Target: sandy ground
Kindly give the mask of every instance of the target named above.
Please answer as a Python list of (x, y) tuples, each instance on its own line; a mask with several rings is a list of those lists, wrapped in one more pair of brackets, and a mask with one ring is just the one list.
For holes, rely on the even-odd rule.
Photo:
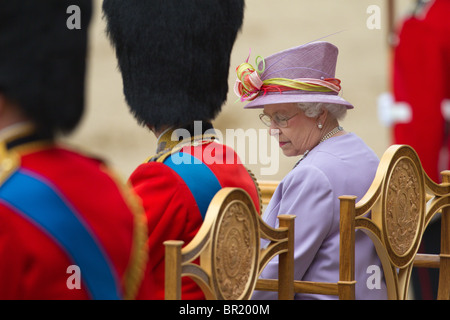
[[(387, 43), (387, 13), (385, 0), (247, 0), (244, 25), (233, 50), (229, 76), (230, 90), (227, 102), (214, 124), (224, 135), (227, 129), (242, 129), (244, 134), (257, 130), (264, 129), (258, 118), (259, 111), (242, 110), (244, 103), (237, 102), (232, 89), (235, 79), (234, 68), (246, 59), (251, 48), (253, 60), (256, 55), (267, 56), (276, 52), (328, 36), (324, 40), (331, 42), (340, 49), (336, 76), (342, 80), (343, 97), (355, 105), (355, 109), (350, 111), (342, 124), (346, 130), (358, 134), (380, 157), (390, 143), (390, 130), (379, 123), (377, 112), (377, 96), (389, 89), (389, 49)], [(96, 8), (90, 30), (89, 68), (87, 78), (87, 109), (81, 125), (67, 140), (76, 147), (105, 158), (124, 180), (142, 162), (155, 151), (156, 139), (147, 129), (138, 126), (129, 112), (125, 102), (122, 90), (122, 83), (113, 51), (105, 35), (105, 24), (101, 17), (101, 0), (95, 0)], [(290, 170), (297, 159), (287, 158), (277, 149), (271, 149), (270, 144), (258, 151), (259, 155), (256, 160), (250, 156), (250, 146), (248, 141), (246, 147), (238, 151), (243, 161), (255, 174), (259, 180), (279, 180)], [(367, 13), (367, 7), (375, 5), (381, 9), (381, 29), (370, 29), (366, 26), (371, 14)], [(398, 18), (411, 7), (413, 0), (397, 0)], [(269, 168), (266, 157), (270, 155), (272, 160), (270, 174), (264, 174), (261, 168)]]

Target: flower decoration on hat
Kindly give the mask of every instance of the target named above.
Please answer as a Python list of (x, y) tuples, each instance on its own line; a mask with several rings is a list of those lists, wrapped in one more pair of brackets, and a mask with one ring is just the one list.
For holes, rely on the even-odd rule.
[[(255, 60), (257, 67), (260, 63), (262, 65), (262, 69), (256, 69), (248, 62), (250, 54), (246, 61), (236, 68), (237, 78), (234, 89), (235, 94), (239, 97), (242, 102), (247, 101), (252, 101), (262, 92), (264, 96), (268, 92), (279, 92), (280, 94), (286, 91), (290, 91), (297, 90), (315, 92), (332, 92), (339, 93), (341, 89), (340, 80), (336, 78), (322, 78), (318, 79), (312, 78), (301, 78), (297, 79), (281, 78), (274, 78), (262, 80), (261, 77), (265, 69), (265, 61), (260, 55)], [(259, 58), (262, 61), (258, 62)]]
[(259, 64), (257, 59), (261, 58), (262, 68), (257, 70), (248, 62), (250, 55), (245, 62), (236, 68), (238, 78), (236, 81), (234, 89), (236, 95), (238, 95), (241, 99), (241, 101), (250, 101), (256, 98), (261, 90), (264, 83), (259, 76), (264, 72), (265, 66), (265, 62), (260, 55), (255, 60), (257, 67)]

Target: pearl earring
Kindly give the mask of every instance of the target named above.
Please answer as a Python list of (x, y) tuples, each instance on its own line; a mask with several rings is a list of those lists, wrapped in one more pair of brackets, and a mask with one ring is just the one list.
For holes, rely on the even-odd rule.
[(322, 129), (323, 125), (319, 123), (318, 126), (319, 129)]

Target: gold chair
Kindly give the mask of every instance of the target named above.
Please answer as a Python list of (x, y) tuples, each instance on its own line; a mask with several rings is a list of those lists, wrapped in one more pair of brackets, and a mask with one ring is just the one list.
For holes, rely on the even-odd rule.
[(267, 205), (272, 197), (275, 190), (279, 183), (279, 181), (259, 181), (258, 183), (260, 187), (261, 193), (261, 200), (263, 205)]
[[(242, 300), (249, 299), (255, 289), (260, 273), (272, 258), (279, 254), (279, 280), (273, 282), (265, 289), (278, 292), (279, 299), (288, 300), (294, 298), (293, 279), (294, 270), (293, 261), (294, 235), (294, 222), (295, 216), (289, 215), (278, 216), (280, 227), (276, 229), (269, 227), (261, 218), (257, 212), (250, 197), (244, 190), (237, 188), (224, 188), (215, 195), (209, 207), (203, 224), (199, 231), (192, 241), (183, 248), (183, 242), (174, 240), (164, 242), (165, 248), (165, 299), (170, 300), (181, 300), (181, 277), (189, 276), (197, 283), (204, 293), (207, 299), (216, 300)], [(260, 250), (260, 238), (270, 240), (269, 245)], [(192, 263), (200, 256), (200, 264)]]
[[(430, 267), (440, 268), (438, 299), (450, 299), (450, 218), (449, 214), (450, 198), (450, 171), (442, 172), (443, 183), (437, 184), (430, 180), (422, 168), (419, 158), (414, 150), (408, 145), (395, 145), (388, 148), (381, 159), (374, 181), (365, 196), (355, 204), (355, 196), (340, 196), (341, 206), (341, 259), (344, 263), (341, 269), (341, 280), (350, 283), (354, 283), (354, 266), (355, 262), (354, 247), (354, 229), (361, 229), (371, 238), (375, 245), (382, 264), (387, 286), (389, 299), (400, 300), (407, 299), (411, 273), (413, 266)], [(441, 255), (426, 255), (417, 253), (425, 230), (432, 219), (440, 213), (442, 221), (441, 244)], [(354, 299), (354, 284), (342, 296), (343, 299)], [(371, 211), (371, 218), (365, 217)]]

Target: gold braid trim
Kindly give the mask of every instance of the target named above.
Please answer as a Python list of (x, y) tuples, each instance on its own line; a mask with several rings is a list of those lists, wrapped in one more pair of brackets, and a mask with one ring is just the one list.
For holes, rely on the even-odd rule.
[(20, 155), (18, 151), (18, 147), (14, 148), (14, 151), (7, 149), (7, 143), (16, 139), (26, 136), (30, 134), (34, 131), (34, 126), (29, 123), (21, 123), (5, 129), (3, 129), (7, 131), (0, 135), (0, 185), (2, 185), (17, 169), (21, 165)]
[(259, 202), (260, 214), (262, 214), (263, 210), (262, 195), (260, 187), (258, 182), (257, 179), (253, 173), (250, 169), (246, 168), (248, 173), (249, 173), (254, 183), (257, 190), (258, 198)]
[(2, 142), (0, 142), (0, 185), (2, 185), (17, 169), (20, 165), (20, 157), (14, 152), (10, 152), (6, 149), (6, 145)]
[(146, 159), (144, 163), (151, 162), (165, 162), (163, 161), (172, 154), (174, 154), (181, 150), (183, 147), (190, 146), (194, 146), (206, 144), (213, 142), (216, 138), (216, 136), (212, 134), (207, 134), (205, 135), (193, 136), (190, 140), (186, 141), (181, 141), (175, 145), (165, 149), (150, 157)]
[(130, 193), (129, 196), (129, 202), (133, 213), (135, 226), (133, 234), (133, 246), (129, 265), (125, 273), (124, 280), (124, 286), (125, 290), (124, 297), (127, 300), (135, 299), (144, 277), (148, 259), (148, 247), (147, 243), (148, 235), (148, 230), (147, 219), (141, 205), (136, 202), (137, 198)]
[(147, 244), (148, 234), (148, 228), (146, 215), (138, 197), (133, 193), (131, 187), (121, 182), (117, 175), (109, 168), (104, 165), (101, 169), (115, 180), (118, 187), (133, 215), (134, 223), (132, 247), (128, 265), (123, 277), (124, 297), (125, 300), (131, 300), (135, 299), (144, 277), (148, 259), (148, 248)]

